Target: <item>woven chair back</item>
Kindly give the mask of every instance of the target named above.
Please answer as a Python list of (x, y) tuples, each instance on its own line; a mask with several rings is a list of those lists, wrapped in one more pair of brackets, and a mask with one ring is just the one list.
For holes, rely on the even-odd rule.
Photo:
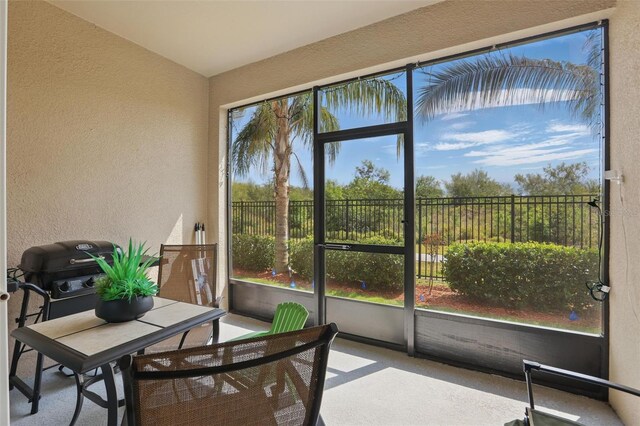
[[(219, 298), (216, 297), (216, 282), (217, 244), (207, 244), (205, 245), (161, 245), (158, 278), (159, 296), (168, 299), (210, 307), (218, 307)], [(213, 330), (215, 325), (209, 322), (189, 331), (184, 337), (178, 336), (166, 340), (147, 349), (148, 352), (159, 352), (184, 347), (201, 346), (208, 343), (217, 330)]]
[(154, 425), (152, 426), (200, 424), (245, 425), (315, 425), (319, 414), (330, 345), (337, 333), (335, 323), (291, 332), (266, 336), (262, 338), (141, 356), (126, 356), (119, 362), (123, 372), (128, 425)]
[(212, 243), (207, 245), (162, 245), (160, 252), (160, 263), (158, 275), (159, 296), (169, 299), (206, 306), (215, 306), (216, 298), (216, 267), (217, 245)]

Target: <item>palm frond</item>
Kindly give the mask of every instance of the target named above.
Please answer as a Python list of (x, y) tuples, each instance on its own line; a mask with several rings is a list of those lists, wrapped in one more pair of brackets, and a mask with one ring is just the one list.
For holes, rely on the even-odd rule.
[(328, 143), (324, 144), (325, 154), (326, 157), (329, 162), (329, 164), (333, 164), (340, 150), (341, 144), (341, 142), (330, 142), (332, 143)]
[[(339, 122), (338, 118), (330, 112), (328, 108), (324, 107), (320, 107), (320, 115), (319, 119), (322, 124), (320, 131), (323, 132), (329, 132), (336, 131), (340, 129)], [(341, 143), (330, 143), (325, 145), (325, 154), (329, 164), (332, 165), (334, 164), (338, 154), (342, 145)]]
[(591, 67), (595, 69), (600, 69), (602, 62), (602, 37), (600, 28), (589, 32), (584, 42), (583, 49), (587, 54), (587, 64)]
[(335, 131), (340, 130), (340, 126), (338, 118), (333, 114), (329, 110), (329, 109), (325, 107), (321, 107), (320, 112), (319, 121), (320, 127), (319, 131), (323, 133), (327, 132), (331, 132)]
[[(313, 121), (312, 94), (304, 94), (297, 98), (298, 102), (292, 103), (291, 112), (292, 122), (291, 124), (292, 134), (300, 138), (302, 145), (308, 148), (312, 148), (313, 140)], [(330, 132), (340, 130), (339, 119), (330, 112), (327, 107), (321, 107), (319, 119), (320, 132)], [(339, 151), (339, 145), (330, 150), (328, 159), (330, 164), (334, 163)]]
[(292, 138), (300, 138), (303, 146), (308, 147), (312, 147), (313, 125), (313, 97), (311, 93), (304, 93), (293, 98), (289, 111), (290, 111), (290, 125)]
[(233, 142), (232, 147), (232, 162), (234, 166), (234, 172), (241, 176), (245, 176), (249, 173), (251, 166), (256, 165), (265, 173), (270, 167), (271, 153), (273, 149), (272, 143), (277, 123), (277, 118), (271, 105), (267, 103), (263, 103), (258, 106), (247, 123), (242, 129)]
[[(313, 98), (311, 93), (297, 96), (292, 103), (290, 110), (292, 134), (301, 139), (304, 146), (312, 147), (313, 123), (314, 114), (313, 107)], [(319, 130), (321, 133), (335, 131), (340, 129), (339, 121), (336, 116), (331, 113), (327, 107), (320, 107)]]
[(322, 92), (323, 99), (326, 106), (331, 110), (342, 108), (346, 109), (352, 113), (364, 116), (381, 114), (387, 122), (396, 121), (402, 121), (406, 120), (406, 113), (407, 107), (406, 98), (403, 92), (390, 81), (382, 78), (370, 78), (353, 82), (330, 88)]
[(292, 154), (296, 160), (297, 169), (299, 177), (302, 182), (303, 188), (307, 189), (308, 187), (309, 189), (309, 183), (307, 175), (301, 162), (298, 156), (294, 151)]
[(397, 159), (400, 159), (401, 156), (403, 151), (404, 143), (404, 135), (402, 134), (398, 134), (397, 136), (396, 149)]
[(430, 73), (428, 84), (418, 89), (416, 111), (425, 121), (439, 114), (490, 107), (517, 105), (531, 103), (542, 105), (558, 102), (567, 102), (572, 113), (591, 122), (599, 102), (598, 72), (590, 66), (554, 61), (547, 59), (534, 59), (512, 56), (502, 57), (487, 55), (478, 59), (459, 61), (441, 70)]

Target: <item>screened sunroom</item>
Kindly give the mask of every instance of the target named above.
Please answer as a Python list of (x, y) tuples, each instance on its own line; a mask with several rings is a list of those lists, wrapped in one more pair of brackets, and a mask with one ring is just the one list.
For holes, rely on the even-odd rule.
[[(640, 8), (634, 0), (422, 1), (198, 2), (31, 2), (9, 1), (6, 8), (6, 100), (5, 177), (6, 267), (19, 271), (29, 248), (77, 240), (106, 241), (125, 248), (129, 239), (144, 242), (157, 261), (148, 274), (163, 299), (165, 252), (171, 246), (196, 246), (203, 265), (205, 243), (212, 246), (210, 281), (218, 315), (212, 344), (226, 342), (277, 325), (276, 311), (284, 303), (295, 303), (307, 313), (304, 330), (331, 323), (339, 330), (328, 357), (319, 419), (327, 424), (502, 424), (521, 417), (528, 403), (523, 360), (595, 377), (584, 383), (563, 375), (534, 373), (536, 404), (548, 413), (585, 424), (632, 424), (640, 413), (634, 396), (598, 385), (599, 378), (639, 389), (640, 377), (634, 365), (640, 351), (640, 291), (634, 281), (637, 232), (635, 169), (640, 55), (636, 48)], [(7, 319), (2, 364), (12, 390), (3, 398), (11, 424), (67, 423), (90, 424), (102, 419), (103, 408), (82, 400), (86, 371), (63, 356), (40, 348), (18, 329), (29, 326), (24, 313), (38, 310), (38, 302), (22, 303), (28, 291), (16, 290), (0, 308)], [(111, 402), (126, 393), (115, 369), (115, 384), (97, 393)], [(71, 369), (77, 384), (56, 372), (55, 363)], [(37, 353), (44, 353), (43, 374), (34, 374)], [(107, 422), (127, 415), (115, 406)], [(130, 345), (143, 338), (133, 330)]]

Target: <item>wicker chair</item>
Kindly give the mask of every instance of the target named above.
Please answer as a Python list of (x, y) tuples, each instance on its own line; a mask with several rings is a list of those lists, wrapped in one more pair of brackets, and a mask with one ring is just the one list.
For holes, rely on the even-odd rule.
[[(218, 307), (221, 298), (216, 296), (216, 278), (217, 244), (208, 244), (204, 245), (161, 245), (158, 277), (159, 297), (206, 306)], [(184, 334), (179, 343), (173, 338), (151, 348), (153, 352), (178, 348), (194, 346), (201, 346), (212, 341), (217, 343), (219, 332), (219, 325), (218, 320), (205, 324)]]
[(124, 381), (127, 425), (151, 425), (155, 426), (189, 424), (254, 425), (315, 425), (318, 420), (330, 346), (338, 331), (335, 323), (296, 331), (247, 340), (148, 355), (123, 357), (120, 361)]

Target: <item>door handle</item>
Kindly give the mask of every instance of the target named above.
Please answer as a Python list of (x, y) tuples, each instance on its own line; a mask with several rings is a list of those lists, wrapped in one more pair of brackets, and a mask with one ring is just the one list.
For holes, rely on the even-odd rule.
[(351, 246), (350, 245), (342, 244), (318, 244), (319, 247), (322, 247), (327, 249), (340, 250), (350, 250), (351, 248)]

